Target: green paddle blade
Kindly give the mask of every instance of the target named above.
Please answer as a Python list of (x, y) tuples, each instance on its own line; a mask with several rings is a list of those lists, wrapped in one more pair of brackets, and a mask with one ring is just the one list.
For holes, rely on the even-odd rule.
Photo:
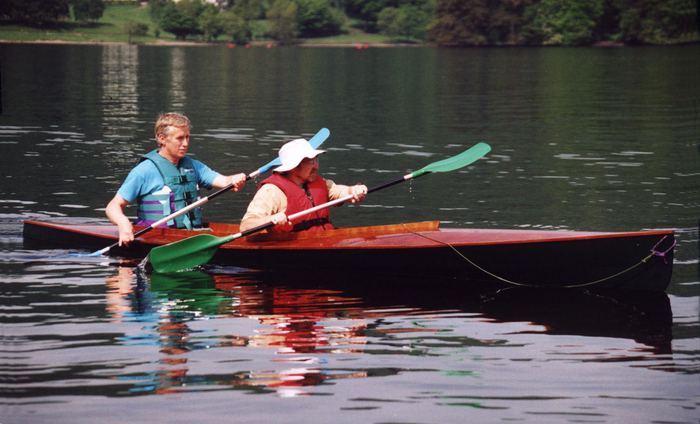
[(481, 142), (459, 154), (443, 160), (432, 163), (410, 174), (412, 178), (414, 178), (430, 172), (447, 172), (455, 170), (471, 164), (485, 155), (492, 149), (487, 143)]
[(159, 273), (170, 273), (192, 268), (209, 262), (216, 253), (219, 246), (237, 238), (233, 235), (218, 237), (207, 234), (200, 234), (195, 236), (172, 243), (154, 248), (150, 252), (148, 258), (154, 270)]

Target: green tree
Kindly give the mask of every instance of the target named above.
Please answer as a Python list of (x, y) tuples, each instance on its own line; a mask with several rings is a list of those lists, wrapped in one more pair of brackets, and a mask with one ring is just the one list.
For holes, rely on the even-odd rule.
[[(381, 13), (384, 9), (389, 8), (399, 9), (405, 6), (412, 6), (421, 11), (417, 17), (421, 19), (424, 12), (431, 16), (433, 13), (435, 0), (338, 0), (334, 6), (342, 8), (349, 17), (359, 20), (360, 24), (358, 26), (369, 32), (376, 32), (380, 30), (378, 22)], [(386, 24), (386, 18), (394, 12), (389, 11), (384, 13), (383, 19)]]
[(297, 4), (289, 0), (275, 0), (267, 12), (266, 16), (269, 21), (270, 25), (269, 33), (272, 38), (284, 44), (297, 37), (298, 32), (297, 15), (298, 9)]
[(392, 36), (397, 36), (399, 32), (398, 23), (397, 23), (399, 12), (398, 8), (391, 7), (387, 7), (382, 9), (377, 16), (377, 27), (379, 31), (385, 34)]
[(632, 44), (663, 44), (673, 41), (697, 41), (700, 28), (698, 23), (699, 15), (698, 4), (693, 0), (669, 0), (665, 1), (643, 0), (615, 0), (615, 4), (620, 12), (620, 37), (622, 41)]
[(426, 29), (430, 18), (427, 13), (416, 6), (410, 5), (403, 5), (398, 8), (390, 7), (384, 8), (379, 14), (377, 18), (377, 24), (380, 31), (385, 34), (403, 40), (409, 40), (413, 39), (422, 40), (425, 36)]
[(298, 22), (300, 35), (304, 37), (316, 37), (334, 35), (339, 34), (343, 23), (343, 19), (342, 12), (331, 7), (329, 0), (297, 0), (298, 4)]
[(203, 9), (203, 5), (200, 0), (182, 0), (177, 3), (169, 3), (164, 6), (161, 12), (161, 16), (159, 24), (162, 29), (175, 35), (177, 39), (184, 40), (187, 36), (192, 35), (201, 34), (198, 21), (199, 15)]
[(103, 15), (105, 8), (105, 4), (103, 0), (71, 0), (71, 4), (73, 12), (74, 19), (82, 22), (91, 20), (94, 21), (99, 20)]
[(231, 8), (238, 16), (246, 20), (253, 20), (261, 18), (264, 16), (264, 6), (262, 0), (236, 0)]
[(159, 21), (162, 15), (163, 11), (167, 5), (172, 3), (172, 0), (148, 0), (149, 14), (152, 21), (157, 22)]
[(522, 44), (526, 41), (527, 35), (526, 29), (529, 22), (525, 17), (525, 11), (527, 7), (533, 4), (536, 0), (501, 0), (492, 5), (489, 15), (487, 38), (490, 44), (507, 45), (515, 45)]
[(220, 18), (224, 33), (228, 35), (231, 41), (238, 43), (244, 43), (249, 41), (247, 27), (244, 20), (231, 10), (222, 11)]
[(387, 7), (391, 7), (393, 3), (390, 3), (386, 0), (346, 0), (345, 7), (345, 11), (348, 16), (360, 20), (362, 29), (369, 32), (376, 32), (379, 30), (377, 23), (380, 12)]
[(532, 18), (531, 25), (535, 42), (547, 45), (581, 45), (590, 44), (595, 41), (595, 28), (604, 11), (604, 0), (542, 0), (527, 9), (526, 14)]
[(207, 3), (199, 17), (199, 23), (200, 29), (204, 35), (204, 36), (207, 41), (211, 41), (216, 39), (225, 32), (224, 23), (219, 8), (209, 3)]
[(596, 22), (594, 30), (594, 39), (597, 41), (619, 41), (620, 37), (620, 11), (615, 4), (618, 0), (603, 0), (603, 11), (600, 17)]
[(69, 6), (69, 0), (2, 0), (0, 3), (0, 19), (14, 21), (30, 25), (43, 26), (59, 20), (68, 18), (70, 13)]
[(124, 26), (125, 31), (128, 36), (128, 43), (131, 44), (133, 37), (140, 36), (146, 36), (148, 32), (148, 26), (145, 24), (140, 22), (128, 21)]
[(440, 45), (450, 46), (471, 45), (486, 45), (490, 43), (487, 37), (490, 8), (488, 0), (437, 0), (434, 18), (428, 28), (428, 39)]
[(169, 3), (171, 3), (171, 0), (148, 0), (149, 13), (151, 20), (156, 26), (155, 31), (156, 37), (159, 37), (160, 31), (160, 24), (162, 15), (164, 10)]
[(236, 0), (235, 3), (231, 9), (237, 16), (243, 20), (243, 26), (242, 30), (244, 33), (244, 38), (247, 40), (251, 40), (254, 38), (253, 33), (253, 22), (257, 19), (261, 17), (263, 13), (262, 2), (261, 0)]

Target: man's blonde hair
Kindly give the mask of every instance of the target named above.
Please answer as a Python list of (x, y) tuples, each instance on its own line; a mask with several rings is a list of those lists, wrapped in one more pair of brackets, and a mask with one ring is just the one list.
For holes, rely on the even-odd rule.
[(159, 115), (155, 125), (155, 136), (157, 141), (159, 135), (167, 135), (167, 128), (171, 126), (183, 128), (191, 129), (191, 123), (189, 119), (185, 115), (177, 113), (172, 112)]

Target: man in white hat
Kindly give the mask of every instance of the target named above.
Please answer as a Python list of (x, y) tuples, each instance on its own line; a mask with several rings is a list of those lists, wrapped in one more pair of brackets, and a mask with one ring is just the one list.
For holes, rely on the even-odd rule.
[(367, 193), (367, 187), (363, 185), (346, 186), (337, 184), (318, 175), (319, 164), (317, 156), (325, 152), (324, 150), (316, 150), (303, 138), (287, 142), (279, 151), (281, 166), (274, 169), (271, 176), (262, 181), (243, 218), (240, 227), (241, 231), (270, 222), (277, 224), (269, 231), (280, 232), (333, 229), (328, 208), (303, 217), (301, 221), (289, 222), (287, 216), (329, 201), (350, 195), (354, 196), (351, 203), (362, 201)]

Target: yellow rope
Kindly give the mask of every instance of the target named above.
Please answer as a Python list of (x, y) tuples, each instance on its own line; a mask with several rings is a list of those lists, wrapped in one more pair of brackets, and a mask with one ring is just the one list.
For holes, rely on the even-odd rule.
[[(511, 285), (523, 287), (548, 287), (539, 285), (527, 283), (523, 283), (512, 281), (497, 275), (485, 269), (472, 261), (460, 252), (452, 245), (449, 243), (434, 239), (423, 234), (408, 229), (408, 231), (414, 234), (437, 243), (445, 245), (449, 247), (458, 255), (474, 267), (486, 274), (498, 280)], [(654, 254), (653, 250), (652, 252), (637, 263), (625, 269), (610, 276), (586, 283), (574, 283), (555, 287), (568, 288), (575, 288), (586, 287), (602, 283), (624, 274), (638, 267), (649, 260)]]

